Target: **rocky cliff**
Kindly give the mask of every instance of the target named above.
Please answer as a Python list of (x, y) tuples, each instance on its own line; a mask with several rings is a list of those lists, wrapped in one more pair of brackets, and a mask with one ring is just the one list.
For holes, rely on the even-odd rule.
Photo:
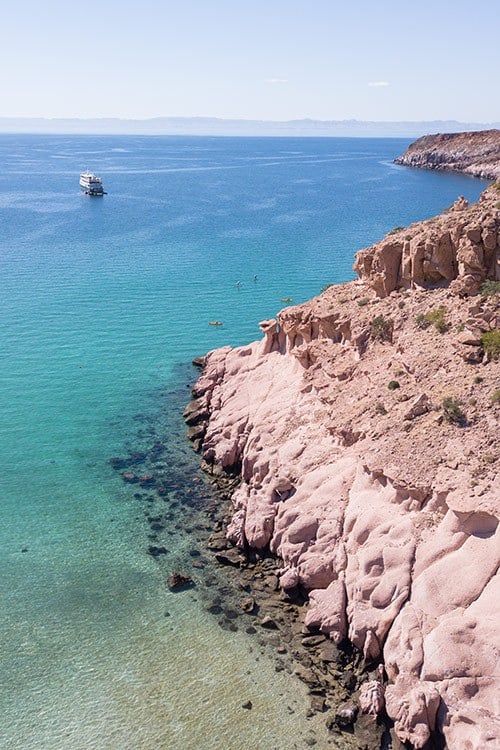
[(476, 294), (486, 279), (500, 280), (500, 183), (491, 186), (483, 192), (478, 203), (470, 205), (464, 198), (460, 198), (443, 214), (426, 221), (395, 229), (381, 242), (357, 253), (354, 268), (362, 279), (380, 296), (385, 296), (399, 288), (430, 288), (450, 285), (451, 290), (461, 295)]
[[(500, 734), (498, 694), (500, 579), (499, 511), (500, 313), (495, 285), (489, 285), (488, 294), (463, 300), (450, 287), (425, 290), (416, 281), (398, 292), (398, 266), (383, 267), (391, 252), (384, 250), (369, 261), (364, 250), (364, 281), (332, 287), (310, 302), (281, 311), (275, 320), (261, 322), (263, 340), (235, 349), (225, 347), (208, 354), (189, 412), (208, 469), (238, 473), (242, 481), (233, 496), (233, 514), (227, 535), (237, 547), (270, 550), (284, 561), (279, 584), (289, 594), (299, 591), (308, 593), (307, 627), (320, 631), (337, 643), (349, 638), (369, 662), (385, 666), (381, 684), (366, 684), (359, 695), (361, 710), (381, 710), (384, 703), (399, 738), (423, 749), (434, 731), (441, 732), (452, 750), (498, 749)], [(440, 219), (451, 233), (451, 222), (462, 226), (463, 207)], [(481, 232), (468, 240), (491, 245)], [(456, 277), (457, 271), (451, 260), (445, 280)], [(489, 273), (484, 263), (478, 270), (482, 279)], [(372, 283), (376, 256), (377, 284)], [(424, 229), (414, 226), (412, 238)]]
[(403, 165), (431, 169), (447, 170), (463, 172), (478, 177), (495, 180), (500, 180), (500, 130), (486, 130), (484, 131), (439, 134), (423, 136), (412, 143), (404, 154), (396, 159), (395, 163)]

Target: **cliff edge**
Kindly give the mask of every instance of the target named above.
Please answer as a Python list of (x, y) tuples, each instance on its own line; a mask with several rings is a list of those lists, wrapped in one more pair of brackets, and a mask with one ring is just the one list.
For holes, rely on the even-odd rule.
[[(365, 280), (328, 288), (320, 297), (280, 312), (276, 319), (260, 323), (264, 338), (246, 347), (219, 349), (208, 354), (188, 412), (206, 465), (211, 471), (236, 472), (242, 480), (232, 499), (233, 512), (227, 535), (237, 547), (270, 550), (284, 561), (279, 584), (289, 594), (299, 590), (309, 595), (306, 626), (319, 630), (337, 643), (347, 638), (364, 654), (366, 661), (384, 665), (383, 684), (367, 684), (359, 696), (361, 710), (376, 712), (384, 705), (400, 740), (424, 749), (436, 730), (453, 750), (492, 750), (500, 745), (498, 694), (500, 591), (499, 473), (500, 417), (500, 310), (497, 284), (483, 287), (484, 294), (464, 299), (449, 287), (425, 289), (415, 282), (396, 292), (397, 283), (386, 283), (382, 299), (372, 276), (374, 259)], [(452, 232), (451, 223), (462, 226), (462, 208), (440, 218)], [(489, 274), (489, 255), (478, 270), (483, 280)], [(377, 281), (383, 279), (383, 262), (377, 260)], [(376, 698), (373, 706), (367, 698), (371, 689)], [(495, 224), (497, 253), (499, 223)], [(477, 246), (477, 234), (468, 240)], [(363, 269), (369, 265), (365, 250)]]
[(462, 196), (444, 213), (428, 220), (392, 230), (382, 241), (356, 254), (354, 269), (362, 279), (380, 296), (386, 296), (396, 289), (405, 288), (432, 288), (450, 286), (451, 291), (460, 295), (477, 294), (485, 280), (500, 280), (500, 183), (492, 185), (483, 192), (478, 202), (470, 205)]
[(400, 165), (432, 169), (456, 171), (487, 179), (500, 180), (500, 130), (494, 129), (483, 131), (439, 134), (423, 136), (411, 144), (403, 155), (396, 159), (395, 163)]

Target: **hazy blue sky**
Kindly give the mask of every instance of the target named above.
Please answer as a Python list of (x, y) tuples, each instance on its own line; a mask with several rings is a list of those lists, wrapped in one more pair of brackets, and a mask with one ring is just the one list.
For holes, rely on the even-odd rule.
[(0, 18), (0, 116), (93, 117), (215, 116), (228, 118), (289, 119), (308, 117), (318, 119), (414, 120), (447, 119), (482, 122), (500, 120), (500, 65), (499, 58), (500, 0), (400, 0), (362, 1), (310, 0), (99, 0), (15, 0), (4, 4)]

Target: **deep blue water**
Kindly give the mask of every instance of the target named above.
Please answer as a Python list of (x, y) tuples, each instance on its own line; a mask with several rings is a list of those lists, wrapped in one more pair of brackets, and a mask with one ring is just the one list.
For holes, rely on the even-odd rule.
[[(182, 597), (166, 594), (158, 565), (148, 554), (144, 518), (107, 460), (147, 434), (169, 438), (179, 470), (188, 485), (197, 470), (197, 460), (185, 442), (176, 416), (189, 396), (190, 358), (222, 344), (242, 344), (259, 336), (257, 321), (275, 315), (284, 297), (300, 302), (318, 293), (324, 284), (352, 279), (353, 252), (381, 238), (390, 228), (433, 216), (462, 194), (476, 200), (485, 183), (464, 176), (412, 170), (391, 164), (408, 143), (400, 139), (330, 139), (29, 136), (0, 136), (0, 425), (2, 465), (0, 476), (0, 612), (3, 706), (0, 738), (8, 748), (186, 748), (239, 747), (241, 732), (254, 747), (299, 747), (307, 729), (299, 691), (262, 659), (257, 665), (247, 637), (222, 631), (193, 594)], [(86, 167), (102, 176), (108, 195), (97, 200), (80, 194), (77, 177)], [(170, 536), (172, 560), (181, 559), (187, 543), (180, 530)], [(287, 700), (299, 705), (293, 717), (282, 708)], [(253, 712), (240, 711), (241, 701), (252, 697)], [(207, 325), (216, 318), (223, 327)]]

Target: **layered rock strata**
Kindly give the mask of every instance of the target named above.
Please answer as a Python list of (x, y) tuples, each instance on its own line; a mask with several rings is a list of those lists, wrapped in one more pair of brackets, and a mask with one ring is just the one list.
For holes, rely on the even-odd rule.
[(500, 130), (495, 129), (482, 131), (440, 134), (423, 136), (410, 145), (404, 154), (396, 159), (395, 163), (407, 166), (432, 169), (458, 171), (478, 177), (495, 180), (500, 180)]
[(354, 268), (362, 280), (366, 281), (379, 296), (385, 296), (400, 288), (432, 288), (451, 284), (451, 289), (459, 294), (476, 294), (486, 279), (500, 280), (500, 184), (491, 186), (483, 192), (478, 203), (470, 204), (461, 196), (445, 213), (426, 221), (395, 229), (380, 242), (371, 247), (357, 253)]
[(384, 664), (387, 686), (367, 684), (360, 699), (366, 710), (379, 711), (384, 701), (399, 738), (423, 749), (434, 731), (441, 732), (452, 750), (498, 749), (500, 735), (498, 689), (500, 591), (498, 569), (500, 554), (498, 522), (499, 505), (500, 381), (497, 355), (484, 346), (484, 333), (500, 336), (500, 314), (497, 296), (462, 299), (449, 289), (399, 291), (379, 299), (368, 280), (330, 288), (311, 302), (285, 309), (274, 320), (261, 323), (264, 339), (245, 347), (219, 349), (208, 354), (187, 415), (209, 470), (236, 472), (242, 480), (233, 497), (233, 513), (227, 536), (237, 547), (270, 550), (284, 561), (279, 585), (290, 594), (299, 589), (310, 597), (305, 623), (338, 643), (348, 637), (369, 662)]

